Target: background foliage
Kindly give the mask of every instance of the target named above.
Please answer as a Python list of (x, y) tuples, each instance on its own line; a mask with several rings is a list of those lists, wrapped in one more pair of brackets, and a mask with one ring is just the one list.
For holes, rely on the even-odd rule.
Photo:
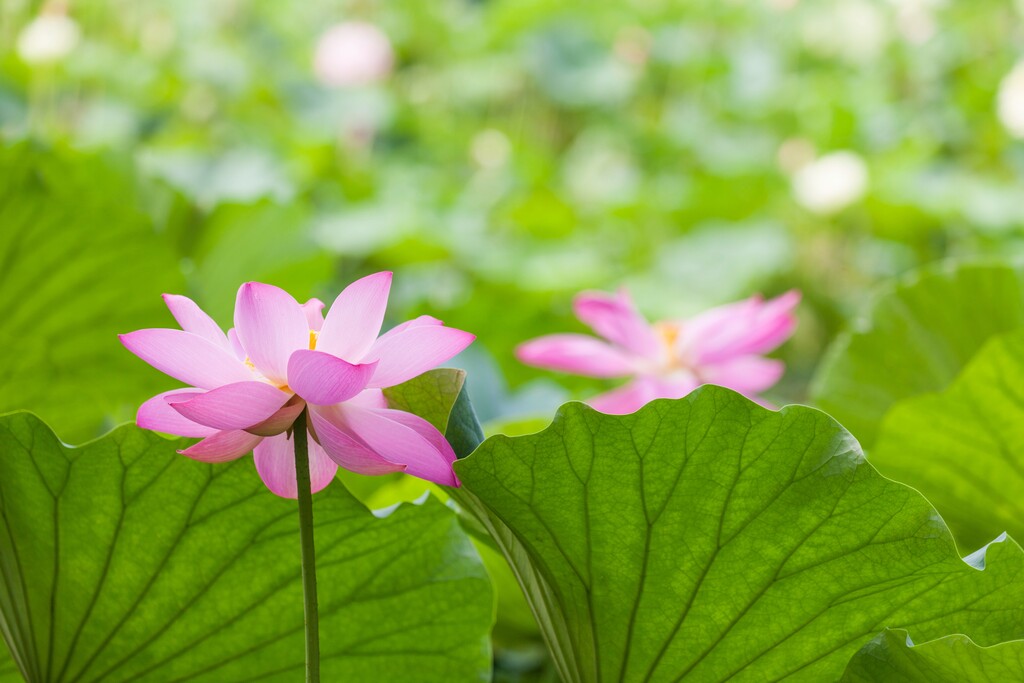
[[(42, 10), (62, 6), (19, 0), (0, 8), (0, 129), (9, 140), (29, 136), (119, 165), (148, 186), (141, 203), (167, 235), (193, 294), (223, 319), (239, 279), (270, 279), (301, 295), (329, 296), (355, 275), (386, 267), (401, 269), (393, 316), (429, 310), (455, 325), (476, 329), (488, 321), (477, 352), (489, 354), (513, 387), (542, 376), (513, 362), (511, 348), (527, 336), (570, 327), (569, 296), (580, 288), (629, 285), (650, 316), (686, 314), (760, 290), (770, 294), (797, 285), (807, 292), (799, 336), (783, 353), (792, 368), (776, 399), (800, 401), (819, 352), (876, 281), (949, 255), (1020, 252), (1024, 212), (1013, 191), (1024, 170), (1024, 152), (997, 118), (997, 90), (1016, 59), (1013, 51), (995, 48), (1021, 39), (1021, 13), (1009, 2), (843, 0), (839, 4), (791, 0), (675, 3), (658, 0), (613, 4), (448, 0), (441, 2), (306, 2), (298, 9), (271, 2), (134, 2), (78, 0), (67, 7), (82, 37), (64, 61), (31, 65), (18, 55), (18, 33)], [(311, 67), (315, 44), (325, 25), (352, 18), (373, 22), (389, 36), (397, 57), (392, 76), (376, 86), (333, 90), (317, 83)], [(869, 178), (865, 197), (835, 215), (817, 215), (794, 200), (789, 170), (811, 155), (850, 149), (865, 160)], [(522, 404), (490, 387), (499, 404), (477, 403), (483, 412), (523, 412)], [(552, 409), (563, 396), (551, 386), (538, 392)], [(592, 391), (591, 385), (569, 381), (570, 390)]]

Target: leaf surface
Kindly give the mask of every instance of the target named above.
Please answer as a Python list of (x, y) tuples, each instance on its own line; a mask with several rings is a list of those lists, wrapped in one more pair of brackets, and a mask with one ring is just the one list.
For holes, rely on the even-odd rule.
[(0, 312), (0, 412), (27, 408), (43, 416), (66, 441), (82, 441), (98, 434), (104, 418), (128, 419), (141, 401), (169, 387), (167, 379), (124, 350), (115, 335), (141, 328), (175, 325), (159, 296), (165, 292), (181, 292), (184, 288), (175, 255), (165, 239), (156, 233), (152, 220), (138, 208), (138, 190), (125, 176), (94, 159), (43, 153), (27, 144), (0, 150)]
[(886, 476), (917, 488), (934, 504), (964, 547), (976, 547), (1005, 531), (1016, 537), (1024, 536), (1024, 333), (1020, 331), (992, 339), (975, 357), (960, 376), (944, 391), (912, 397), (896, 404), (885, 418), (870, 461)]
[[(205, 465), (175, 454), (182, 444), (127, 426), (80, 448), (65, 448), (42, 422), (28, 413), (0, 416), (0, 577), (0, 626), (31, 681), (154, 681), (295, 681), (303, 669), (303, 620), (296, 504), (267, 492), (247, 457), (229, 464)], [(337, 483), (314, 497), (324, 680), (487, 681), (490, 673), (489, 630), (492, 618), (491, 590), (479, 558), (451, 511), (432, 498), (420, 506), (403, 505), (382, 520), (373, 516)]]
[(870, 310), (855, 323), (852, 330), (838, 339), (823, 362), (812, 387), (813, 402), (849, 429), (870, 453), (883, 417), (896, 402), (921, 393), (939, 391), (949, 384), (990, 337), (1024, 326), (1024, 278), (1018, 270), (1007, 265), (970, 264), (926, 269), (879, 295)]
[(859, 651), (849, 662), (841, 683), (874, 683), (881, 681), (896, 683), (963, 683), (967, 681), (1007, 682), (1024, 680), (1024, 641), (1014, 641), (982, 648), (964, 635), (952, 635), (917, 645), (908, 644), (908, 633), (904, 630), (887, 630)]
[(8, 649), (5, 643), (0, 640), (0, 683), (16, 683), (24, 680), (20, 674), (17, 666), (11, 657)]
[(453, 407), (462, 392), (466, 375), (462, 370), (440, 368), (429, 371), (398, 385), (382, 390), (390, 408), (412, 413), (426, 420), (442, 433), (446, 431)]
[(866, 462), (855, 440), (828, 415), (797, 405), (773, 413), (723, 388), (708, 386), (678, 401), (659, 400), (628, 416), (606, 416), (576, 402), (564, 405), (550, 427), (537, 435), (491, 438), (455, 467), (465, 487), (458, 500), (477, 499), (477, 511), (516, 570), (565, 682), (629, 681), (838, 680), (851, 656), (885, 627), (907, 627), (924, 640), (962, 631), (984, 645), (1020, 636), (1024, 616), (1024, 552), (1011, 540), (995, 543), (966, 562), (959, 557), (951, 535), (931, 505), (915, 490), (882, 477)]

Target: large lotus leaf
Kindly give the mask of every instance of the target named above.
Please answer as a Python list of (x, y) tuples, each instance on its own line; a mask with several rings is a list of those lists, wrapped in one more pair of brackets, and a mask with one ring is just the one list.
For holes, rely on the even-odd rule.
[(565, 682), (625, 681), (836, 680), (853, 654), (885, 627), (905, 627), (924, 640), (959, 631), (986, 645), (1024, 635), (1024, 552), (1011, 540), (993, 544), (966, 563), (958, 554), (950, 533), (929, 503), (915, 490), (882, 477), (865, 460), (853, 437), (824, 413), (798, 405), (771, 412), (724, 388), (706, 387), (679, 401), (655, 401), (631, 416), (606, 416), (576, 402), (564, 405), (549, 428), (536, 435), (491, 438), (455, 466), (466, 490), (458, 500), (471, 500), (515, 568)]
[(861, 649), (850, 661), (842, 679), (843, 683), (938, 683), (990, 682), (998, 683), (1024, 680), (1024, 641), (1015, 641), (982, 648), (965, 635), (953, 635), (916, 645), (910, 643), (906, 630), (887, 630)]
[(881, 294), (867, 313), (853, 325), (853, 330), (838, 339), (820, 368), (812, 390), (814, 404), (831, 414), (853, 433), (870, 452), (881, 420), (895, 402), (917, 394), (941, 390), (949, 384), (990, 337), (1024, 326), (1024, 276), (1011, 266), (971, 264), (927, 269)]
[(895, 405), (883, 422), (876, 446), (871, 453), (871, 461), (884, 475), (917, 488), (935, 505), (964, 547), (975, 547), (1007, 530), (1018, 538), (1024, 535), (1024, 332), (1016, 332), (990, 340), (954, 383), (942, 392), (913, 397)]
[(5, 643), (0, 640), (0, 683), (15, 683), (23, 680), (17, 666), (14, 662)]
[(45, 152), (25, 144), (0, 150), (0, 320), (0, 412), (25, 408), (43, 415), (65, 440), (79, 441), (96, 436), (105, 417), (127, 418), (138, 403), (168, 386), (163, 378), (125, 351), (117, 341), (116, 333), (173, 323), (160, 298), (162, 292), (183, 290), (176, 257), (165, 239), (156, 233), (151, 220), (138, 208), (139, 195), (129, 178), (94, 159)]
[[(127, 426), (80, 448), (65, 448), (41, 421), (27, 413), (0, 417), (0, 622), (3, 633), (29, 681), (279, 681), (297, 681), (303, 669), (303, 620), (296, 504), (267, 492), (248, 459), (217, 465), (198, 464), (174, 452), (182, 444)], [(492, 617), (492, 595), (482, 564), (451, 511), (432, 498), (420, 506), (403, 505), (381, 520), (370, 513), (336, 483), (314, 497), (324, 680), (453, 681), (488, 680), (490, 668), (488, 633)]]

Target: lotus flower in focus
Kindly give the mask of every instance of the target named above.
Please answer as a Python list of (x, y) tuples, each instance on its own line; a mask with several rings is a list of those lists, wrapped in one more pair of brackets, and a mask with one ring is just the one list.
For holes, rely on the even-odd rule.
[(517, 357), (526, 364), (590, 377), (607, 378), (630, 377), (632, 381), (619, 388), (591, 399), (587, 402), (602, 413), (628, 414), (657, 398), (681, 398), (705, 382), (728, 387), (753, 398), (779, 381), (784, 369), (783, 362), (761, 356), (782, 344), (793, 332), (796, 322), (793, 312), (800, 298), (799, 292), (791, 291), (770, 301), (757, 297), (712, 309), (689, 320), (649, 323), (637, 310), (628, 294), (624, 290), (615, 295), (596, 292), (580, 294), (574, 301), (575, 315), (602, 338), (578, 334), (554, 334), (528, 341), (517, 348)]
[(137, 424), (143, 428), (203, 440), (180, 452), (203, 463), (236, 460), (252, 451), (259, 474), (274, 494), (294, 498), (297, 494), (291, 427), (304, 408), (309, 406), (309, 454), (312, 491), (317, 492), (331, 482), (339, 466), (357, 473), (374, 475), (400, 471), (441, 484), (459, 486), (451, 466), (456, 457), (444, 437), (426, 421), (410, 413), (389, 409), (381, 389), (402, 383), (455, 356), (475, 339), (472, 334), (443, 326), (439, 320), (425, 316), (403, 323), (379, 337), (392, 278), (391, 273), (376, 273), (347, 286), (324, 317), (322, 302), (313, 299), (302, 305), (282, 289), (266, 284), (248, 282), (238, 290), (233, 328), (226, 333), (189, 298), (165, 294), (165, 302), (182, 329), (146, 329), (119, 336), (126, 348), (154, 367), (189, 386), (165, 392), (145, 402), (138, 411)]

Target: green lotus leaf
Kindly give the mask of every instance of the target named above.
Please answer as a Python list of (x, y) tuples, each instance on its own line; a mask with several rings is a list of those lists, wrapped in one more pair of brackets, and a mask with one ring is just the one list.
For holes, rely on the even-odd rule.
[(886, 627), (904, 627), (925, 641), (959, 631), (986, 646), (1019, 636), (1024, 618), (1024, 553), (1012, 539), (993, 544), (964, 562), (936, 510), (915, 490), (882, 477), (865, 459), (854, 438), (826, 414), (799, 405), (772, 412), (728, 390), (708, 386), (679, 401), (656, 400), (631, 416), (606, 416), (575, 402), (562, 407), (551, 426), (536, 435), (491, 438), (455, 466), (464, 486), (457, 499), (472, 506), (516, 571), (563, 680), (569, 683), (611, 681), (838, 680), (851, 656)]
[(65, 440), (80, 441), (98, 435), (106, 418), (106, 425), (132, 417), (135, 405), (167, 388), (166, 381), (119, 345), (116, 334), (146, 327), (165, 327), (174, 324), (159, 295), (165, 292), (181, 292), (184, 288), (175, 253), (139, 207), (139, 191), (127, 176), (94, 159), (41, 152), (29, 144), (0, 150), (0, 248), (0, 322), (0, 412), (26, 408), (41, 414)]
[(883, 417), (896, 402), (915, 395), (945, 389), (990, 337), (1024, 326), (1024, 277), (1019, 270), (1005, 264), (946, 265), (925, 269), (879, 295), (870, 310), (836, 341), (818, 372), (812, 388), (813, 404), (828, 412), (853, 433), (870, 453)]
[(5, 643), (0, 640), (0, 683), (14, 683), (22, 681), (23, 679), (17, 666), (11, 657), (8, 649)]
[(882, 680), (891, 683), (963, 683), (967, 681), (1007, 682), (1024, 680), (1024, 641), (1014, 641), (983, 648), (964, 635), (951, 635), (917, 645), (911, 644), (906, 630), (887, 630), (862, 648), (849, 662), (841, 683), (875, 683)]
[(877, 444), (871, 453), (871, 461), (884, 475), (917, 488), (935, 505), (964, 547), (974, 547), (1006, 531), (1017, 537), (1024, 535), (1024, 331), (993, 338), (975, 357), (960, 376), (944, 391), (910, 398), (896, 404), (883, 421)]
[[(148, 681), (295, 681), (304, 668), (303, 623), (296, 504), (267, 492), (247, 458), (227, 464), (203, 465), (175, 453), (181, 444), (127, 425), (78, 449), (63, 446), (45, 424), (28, 413), (0, 416), (0, 629), (27, 681)], [(482, 563), (451, 511), (433, 498), (418, 506), (402, 505), (383, 518), (375, 517), (336, 483), (314, 497), (324, 680), (489, 681), (492, 594)]]

